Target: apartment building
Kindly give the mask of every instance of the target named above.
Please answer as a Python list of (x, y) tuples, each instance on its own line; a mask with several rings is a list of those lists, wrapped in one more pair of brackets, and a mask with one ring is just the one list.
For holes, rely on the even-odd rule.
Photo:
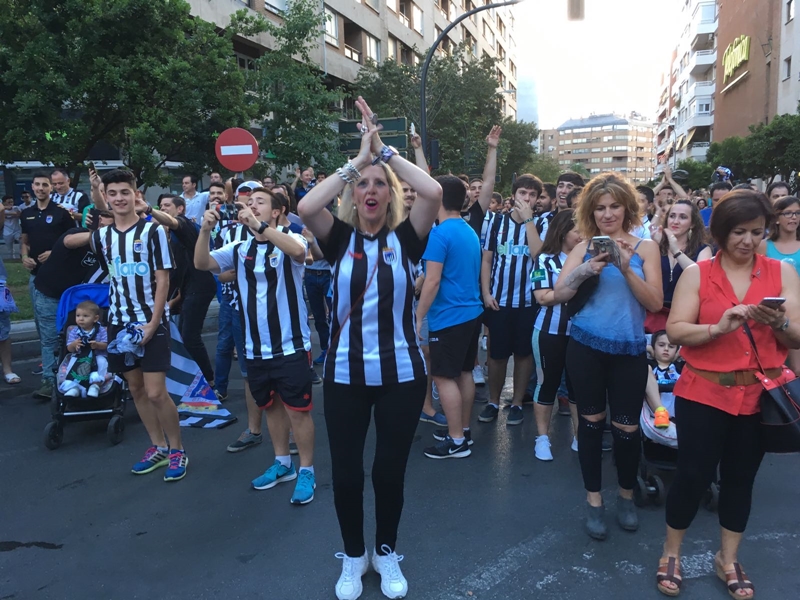
[(672, 164), (687, 158), (703, 161), (711, 141), (715, 116), (714, 103), (717, 81), (718, 43), (718, 8), (715, 0), (684, 0), (681, 9), (681, 22), (683, 26), (678, 44), (671, 57), (669, 70), (662, 78), (662, 85), (656, 117), (656, 174), (660, 173), (668, 161)]
[(797, 1), (793, 0), (781, 0), (777, 16), (778, 20), (777, 28), (780, 33), (780, 44), (777, 52), (773, 52), (780, 65), (777, 87), (777, 114), (793, 114), (797, 112), (800, 101), (800, 26), (796, 25), (795, 13)]
[(627, 116), (622, 116), (611, 114), (595, 115), (585, 118), (568, 120), (557, 128), (542, 131), (539, 140), (540, 153), (556, 158), (560, 167), (565, 170), (576, 164), (580, 164), (592, 175), (607, 171), (616, 171), (622, 173), (635, 185), (643, 184), (653, 178), (654, 168), (654, 151), (653, 147), (654, 131), (654, 124), (637, 113), (633, 113)]
[[(311, 59), (326, 75), (332, 85), (344, 85), (354, 82), (361, 67), (369, 59), (379, 63), (388, 60), (414, 65), (419, 59), (413, 49), (424, 53), (451, 22), (480, 3), (491, 4), (489, 0), (325, 0), (319, 4), (327, 16), (325, 27), (311, 53)], [(517, 72), (515, 19), (512, 6), (480, 12), (463, 21), (451, 31), (440, 46), (439, 52), (446, 53), (465, 41), (474, 56), (488, 55), (498, 58), (498, 87), (502, 94), (502, 107), (507, 116), (517, 118)], [(233, 13), (245, 7), (260, 13), (272, 21), (279, 21), (279, 13), (286, 8), (287, 0), (189, 0), (192, 14), (223, 28), (227, 26)], [(273, 47), (273, 41), (267, 34), (252, 38), (235, 40), (235, 52), (241, 69), (253, 68), (253, 60)]]

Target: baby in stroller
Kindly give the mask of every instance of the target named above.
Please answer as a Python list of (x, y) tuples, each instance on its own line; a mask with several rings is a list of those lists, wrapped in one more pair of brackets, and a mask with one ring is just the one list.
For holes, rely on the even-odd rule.
[(61, 367), (66, 374), (65, 378), (59, 385), (59, 389), (65, 396), (76, 397), (99, 397), (101, 387), (106, 381), (108, 374), (107, 348), (108, 344), (107, 329), (100, 324), (101, 310), (96, 303), (86, 300), (77, 305), (75, 313), (76, 326), (70, 326), (67, 331), (66, 348), (69, 353)]
[(659, 330), (652, 335), (651, 342), (653, 359), (650, 364), (646, 389), (646, 396), (640, 417), (640, 427), (645, 437), (659, 444), (673, 448), (677, 448), (677, 435), (675, 425), (669, 416), (674, 414), (674, 408), (675, 398), (672, 392), (681, 372), (681, 365), (676, 362), (679, 347), (671, 343), (665, 330)]

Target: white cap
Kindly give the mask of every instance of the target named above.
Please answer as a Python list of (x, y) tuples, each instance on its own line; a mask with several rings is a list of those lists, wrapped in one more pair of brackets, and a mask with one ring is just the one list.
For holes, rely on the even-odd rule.
[(246, 190), (251, 191), (257, 188), (264, 187), (261, 183), (257, 181), (250, 180), (243, 183), (238, 186), (236, 191), (236, 195), (239, 195), (242, 191)]

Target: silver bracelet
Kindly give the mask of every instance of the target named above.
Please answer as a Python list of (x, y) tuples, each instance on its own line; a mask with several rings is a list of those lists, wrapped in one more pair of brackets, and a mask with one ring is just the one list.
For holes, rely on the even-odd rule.
[(358, 171), (350, 160), (343, 167), (344, 170), (346, 170), (354, 181), (360, 179), (362, 174)]
[(336, 170), (336, 174), (347, 184), (351, 183), (354, 181), (349, 176), (343, 169), (344, 168), (337, 168)]

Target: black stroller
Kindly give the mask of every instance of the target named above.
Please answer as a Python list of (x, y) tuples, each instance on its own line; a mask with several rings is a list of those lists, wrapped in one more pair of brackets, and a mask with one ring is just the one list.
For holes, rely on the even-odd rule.
[(67, 331), (69, 327), (75, 325), (75, 312), (77, 305), (84, 301), (89, 300), (96, 303), (103, 311), (101, 322), (105, 325), (109, 300), (109, 286), (104, 284), (83, 284), (67, 289), (60, 299), (56, 319), (59, 332), (59, 341), (58, 370), (51, 403), (52, 420), (44, 428), (44, 442), (46, 447), (53, 450), (59, 447), (63, 440), (64, 424), (69, 421), (80, 421), (109, 419), (107, 430), (108, 441), (113, 445), (121, 443), (124, 433), (124, 422), (123, 417), (129, 394), (123, 379), (113, 375), (103, 384), (97, 397), (74, 397), (66, 395), (59, 390), (59, 386), (65, 374), (63, 366), (68, 354), (66, 350)]

